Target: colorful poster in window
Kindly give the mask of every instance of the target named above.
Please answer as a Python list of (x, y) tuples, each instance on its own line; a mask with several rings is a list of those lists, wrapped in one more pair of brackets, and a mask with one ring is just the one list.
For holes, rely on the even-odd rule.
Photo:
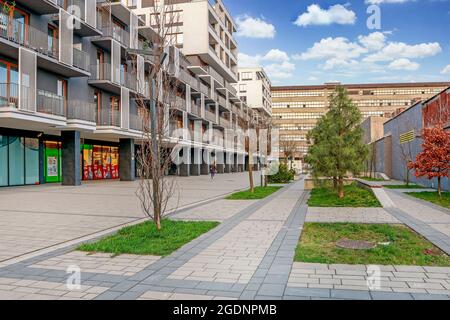
[(93, 149), (92, 145), (84, 145), (83, 148), (83, 180), (93, 180), (94, 176), (92, 163), (93, 153)]
[(58, 175), (58, 161), (57, 157), (52, 156), (48, 156), (50, 157), (47, 157), (47, 177), (57, 177)]
[(94, 146), (93, 149), (93, 166), (94, 176), (94, 180), (99, 180), (103, 179), (103, 174), (102, 155), (102, 147), (100, 146)]
[(115, 147), (112, 147), (111, 150), (111, 171), (112, 179), (118, 179), (119, 177), (119, 148)]
[(111, 179), (111, 162), (110, 147), (102, 147), (102, 157), (103, 171), (103, 175), (104, 179)]

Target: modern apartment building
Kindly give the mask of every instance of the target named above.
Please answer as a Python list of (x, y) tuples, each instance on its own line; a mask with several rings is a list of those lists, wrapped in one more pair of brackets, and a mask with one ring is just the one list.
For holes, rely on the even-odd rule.
[(258, 67), (254, 68), (238, 68), (238, 82), (236, 86), (240, 99), (245, 102), (250, 108), (258, 110), (263, 113), (268, 117), (272, 116), (271, 82), (269, 78), (262, 67)]
[[(307, 134), (315, 125), (318, 119), (326, 113), (330, 95), (340, 83), (329, 83), (324, 85), (304, 86), (296, 86), (272, 87), (273, 111), (273, 124), (280, 129), (280, 144), (283, 149), (283, 141), (290, 141), (289, 145), (295, 148), (295, 158), (299, 163), (308, 150)], [(348, 91), (350, 97), (359, 108), (364, 118), (372, 116), (378, 116), (389, 118), (397, 111), (406, 109), (418, 101), (428, 99), (450, 85), (450, 83), (388, 83), (384, 84), (355, 84), (343, 85)]]
[[(142, 43), (155, 35), (151, 27), (130, 9), (131, 1), (77, 0), (18, 0), (0, 13), (0, 186), (26, 185), (61, 182), (65, 185), (78, 185), (84, 180), (118, 179), (134, 181), (136, 172), (135, 147), (143, 133), (142, 113), (149, 111), (138, 107), (136, 101), (138, 95), (149, 101), (150, 83), (148, 75), (153, 62), (129, 49), (142, 49)], [(234, 80), (233, 65), (217, 61), (213, 68), (207, 63), (193, 63), (175, 47), (168, 49), (172, 75), (178, 79), (177, 110), (171, 122), (171, 130), (181, 128), (202, 132), (209, 128), (216, 128), (214, 135), (206, 138), (201, 135), (174, 137), (167, 143), (170, 149), (175, 142), (183, 144), (183, 152), (193, 156), (206, 150), (217, 156), (224, 156), (226, 162), (218, 168), (218, 172), (243, 171), (246, 154), (243, 149), (235, 146), (227, 148), (222, 139), (227, 129), (243, 127), (251, 116), (247, 107), (238, 97), (229, 82)], [(201, 162), (171, 167), (171, 174), (189, 175), (208, 174), (208, 164)], [(217, 15), (218, 23), (225, 24), (224, 16)], [(207, 60), (204, 56), (198, 55), (197, 62)], [(214, 55), (209, 49), (206, 55)], [(209, 2), (207, 12), (211, 11)]]

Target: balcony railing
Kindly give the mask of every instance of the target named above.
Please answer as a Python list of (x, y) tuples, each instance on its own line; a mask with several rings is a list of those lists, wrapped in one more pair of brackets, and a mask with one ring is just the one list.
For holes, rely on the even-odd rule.
[(121, 127), (121, 115), (119, 110), (104, 109), (99, 112), (97, 122), (97, 126), (104, 126)]
[(110, 37), (114, 39), (126, 47), (129, 47), (130, 43), (130, 36), (128, 32), (123, 29), (111, 24), (107, 24), (102, 26), (101, 29), (102, 32), (104, 37)]
[(195, 115), (200, 117), (201, 116), (200, 111), (200, 106), (196, 105), (193, 103), (191, 103), (191, 113)]
[(90, 66), (90, 74), (91, 72), (90, 80), (103, 80), (112, 81), (111, 68), (111, 64), (107, 63), (101, 63), (99, 64), (94, 64)]
[(91, 122), (96, 122), (96, 116), (95, 118), (97, 105), (94, 103), (90, 103), (85, 101), (77, 100), (70, 100), (68, 105), (69, 105), (67, 112), (67, 119), (81, 120)]
[(184, 69), (180, 69), (180, 79), (187, 84), (192, 88), (196, 89), (194, 90), (199, 90), (199, 83), (197, 79), (191, 75), (185, 70)]
[(143, 118), (136, 114), (130, 114), (130, 119), (129, 117), (130, 123), (130, 129), (138, 131), (143, 132), (144, 128)]
[(214, 69), (208, 66), (209, 67), (205, 67), (210, 75), (214, 77), (221, 85), (224, 85), (224, 80), (223, 76), (222, 76)]
[(64, 117), (66, 115), (65, 111), (66, 101), (64, 97), (51, 92), (39, 89), (37, 92), (37, 112), (44, 113), (52, 115)]
[(218, 101), (221, 106), (226, 107), (227, 107), (226, 99), (220, 95), (218, 95)]
[(26, 25), (4, 13), (0, 13), (0, 37), (16, 43), (38, 52), (52, 57), (57, 59), (59, 56), (59, 42), (58, 38), (52, 38), (51, 42), (49, 41), (48, 34), (31, 26)]
[(233, 96), (236, 96), (237, 95), (237, 91), (236, 88), (235, 88), (231, 85), (232, 84), (226, 83), (226, 88), (231, 92)]
[(18, 108), (19, 87), (18, 84), (14, 83), (0, 83), (0, 107), (9, 107)]
[(137, 90), (137, 79), (136, 74), (135, 74), (132, 72), (123, 72), (121, 76), (121, 85), (128, 88), (129, 89), (135, 91)]
[[(85, 20), (85, 10), (86, 12), (85, 5), (85, 0), (56, 0), (58, 6), (59, 6), (68, 12), (71, 7), (78, 8), (80, 9), (74, 10), (73, 11), (74, 15), (81, 19), (81, 20)], [(72, 13), (72, 10), (70, 10), (70, 13)]]
[(220, 117), (219, 120), (220, 125), (221, 125), (227, 128), (230, 128), (230, 121), (227, 119)]
[(73, 48), (73, 66), (86, 71), (89, 71), (90, 61), (89, 56), (86, 52)]
[(216, 122), (216, 114), (210, 111), (206, 110), (205, 111), (205, 118), (210, 121), (215, 122)]
[(174, 107), (177, 109), (181, 110), (186, 111), (186, 100), (181, 97), (176, 96), (174, 100)]
[(209, 97), (210, 95), (210, 91), (209, 87), (204, 84), (201, 82), (199, 82), (199, 91)]

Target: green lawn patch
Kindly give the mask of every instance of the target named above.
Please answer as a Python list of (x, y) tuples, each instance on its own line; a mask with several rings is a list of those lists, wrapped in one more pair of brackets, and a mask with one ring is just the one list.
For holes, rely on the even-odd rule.
[(429, 188), (425, 187), (415, 184), (411, 184), (407, 185), (383, 185), (383, 187), (390, 189), (427, 189)]
[(225, 198), (228, 200), (253, 200), (262, 199), (268, 196), (282, 188), (281, 186), (269, 186), (265, 187), (255, 187), (254, 189), (254, 193), (252, 193), (248, 190), (234, 193)]
[(109, 236), (94, 243), (89, 243), (81, 245), (77, 250), (92, 252), (103, 252), (115, 254), (126, 254), (149, 255), (165, 256), (170, 254), (184, 245), (203, 234), (216, 227), (220, 223), (205, 221), (197, 222), (191, 221), (187, 222), (183, 221), (174, 221), (166, 219), (162, 221), (162, 229), (157, 231), (154, 223), (150, 221), (121, 229), (116, 234)]
[(437, 192), (409, 192), (411, 193), (407, 193), (407, 194), (419, 199), (425, 200), (433, 203), (440, 206), (450, 209), (450, 192), (442, 192), (442, 196), (440, 198)]
[(350, 185), (344, 186), (345, 197), (341, 199), (338, 197), (337, 192), (330, 187), (324, 187), (314, 188), (311, 192), (311, 196), (308, 201), (308, 205), (312, 207), (381, 207), (381, 205), (375, 196), (372, 191), (362, 188), (353, 183)]
[(366, 177), (361, 177), (360, 179), (366, 180), (369, 181), (377, 182), (378, 181), (386, 181), (386, 180), (378, 178)]
[[(295, 261), (300, 262), (335, 264), (361, 264), (402, 265), (437, 266), (450, 266), (450, 258), (442, 251), (427, 240), (407, 227), (402, 225), (370, 224), (336, 223), (306, 223), (299, 244), (296, 249)], [(342, 239), (371, 241), (379, 245), (373, 249), (361, 250), (345, 249), (336, 247), (336, 242)]]

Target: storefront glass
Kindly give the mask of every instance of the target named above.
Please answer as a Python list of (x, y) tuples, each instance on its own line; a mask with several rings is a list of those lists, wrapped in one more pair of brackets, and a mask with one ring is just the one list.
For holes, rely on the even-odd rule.
[(22, 185), (25, 183), (24, 174), (24, 149), (23, 138), (17, 137), (11, 137), (10, 135), (9, 140), (9, 185), (13, 186), (16, 185)]
[(7, 186), (8, 184), (8, 138), (9, 137), (0, 135), (0, 186)]
[(39, 184), (39, 140), (35, 139), (25, 138), (25, 169), (26, 167), (25, 174), (26, 172), (25, 180), (25, 184)]
[(61, 171), (61, 142), (51, 141), (45, 141), (45, 157), (44, 161), (45, 171), (45, 181), (48, 183), (62, 182)]
[(91, 180), (114, 179), (119, 179), (118, 157), (119, 159), (119, 148), (106, 146), (84, 144), (82, 153), (83, 157), (82, 161), (83, 165), (83, 180)]

